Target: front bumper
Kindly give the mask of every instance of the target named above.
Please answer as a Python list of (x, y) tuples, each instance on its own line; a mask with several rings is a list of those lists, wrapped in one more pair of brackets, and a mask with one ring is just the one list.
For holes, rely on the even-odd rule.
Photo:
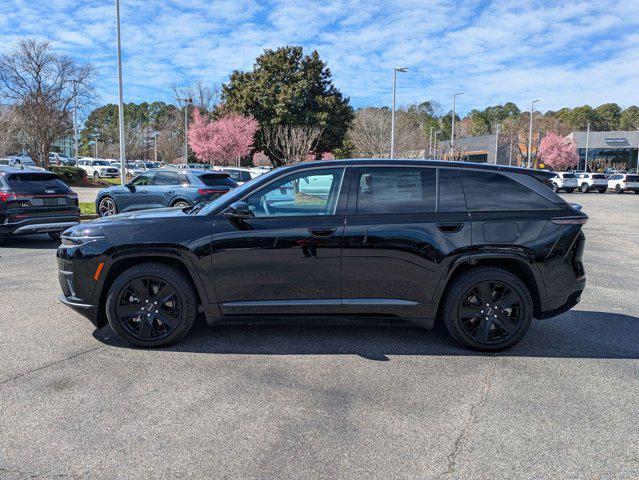
[(98, 320), (98, 306), (95, 305), (85, 304), (72, 297), (68, 297), (64, 295), (60, 295), (59, 300), (65, 305), (69, 307), (78, 313), (90, 320), (92, 324), (98, 328), (100, 327)]

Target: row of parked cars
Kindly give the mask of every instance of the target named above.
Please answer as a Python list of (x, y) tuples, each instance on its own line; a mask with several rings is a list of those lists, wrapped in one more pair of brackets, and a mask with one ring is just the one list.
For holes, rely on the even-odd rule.
[(578, 189), (583, 193), (594, 191), (601, 193), (605, 193), (610, 189), (620, 194), (629, 191), (639, 193), (639, 175), (635, 174), (629, 174), (625, 172), (615, 172), (610, 174), (600, 173), (578, 172), (556, 172), (555, 176), (551, 180), (551, 187), (554, 192), (563, 191), (569, 194)]

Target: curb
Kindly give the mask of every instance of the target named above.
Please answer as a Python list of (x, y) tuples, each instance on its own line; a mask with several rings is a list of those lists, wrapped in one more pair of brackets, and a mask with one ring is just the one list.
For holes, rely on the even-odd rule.
[(99, 218), (99, 215), (97, 214), (87, 214), (79, 216), (81, 217), (79, 218), (84, 221), (87, 220), (91, 220)]

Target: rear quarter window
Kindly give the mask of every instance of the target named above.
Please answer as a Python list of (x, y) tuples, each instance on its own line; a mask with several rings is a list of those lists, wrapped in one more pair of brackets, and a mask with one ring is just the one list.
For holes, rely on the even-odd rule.
[(460, 174), (469, 211), (497, 211), (555, 209), (559, 208), (554, 203), (534, 191), (530, 188), (500, 173), (475, 171), (471, 170), (461, 170)]
[(235, 181), (229, 178), (228, 174), (205, 174), (197, 176), (203, 184), (207, 186), (226, 186), (233, 187), (237, 185)]

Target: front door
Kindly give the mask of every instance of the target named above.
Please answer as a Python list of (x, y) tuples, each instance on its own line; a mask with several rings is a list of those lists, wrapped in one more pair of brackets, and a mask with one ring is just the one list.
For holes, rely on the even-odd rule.
[(455, 256), (471, 243), (471, 227), (457, 170), (410, 166), (391, 167), (359, 167), (352, 172), (343, 248), (341, 276), (343, 308), (346, 314), (371, 313), (430, 318), (433, 314), (432, 298), (439, 281)]
[(131, 188), (122, 196), (122, 200), (118, 202), (118, 207), (120, 212), (124, 212), (149, 208), (153, 208), (153, 205), (150, 206), (148, 192), (149, 187), (152, 183), (155, 176), (155, 172), (147, 172), (139, 175), (130, 182)]
[(216, 217), (212, 245), (212, 276), (217, 298), (224, 315), (235, 315), (281, 313), (303, 313), (326, 314), (341, 312), (340, 289), (340, 259), (346, 194), (348, 187), (344, 168), (319, 168), (295, 173), (273, 181), (245, 198), (253, 217), (242, 221), (230, 219), (221, 214)]

